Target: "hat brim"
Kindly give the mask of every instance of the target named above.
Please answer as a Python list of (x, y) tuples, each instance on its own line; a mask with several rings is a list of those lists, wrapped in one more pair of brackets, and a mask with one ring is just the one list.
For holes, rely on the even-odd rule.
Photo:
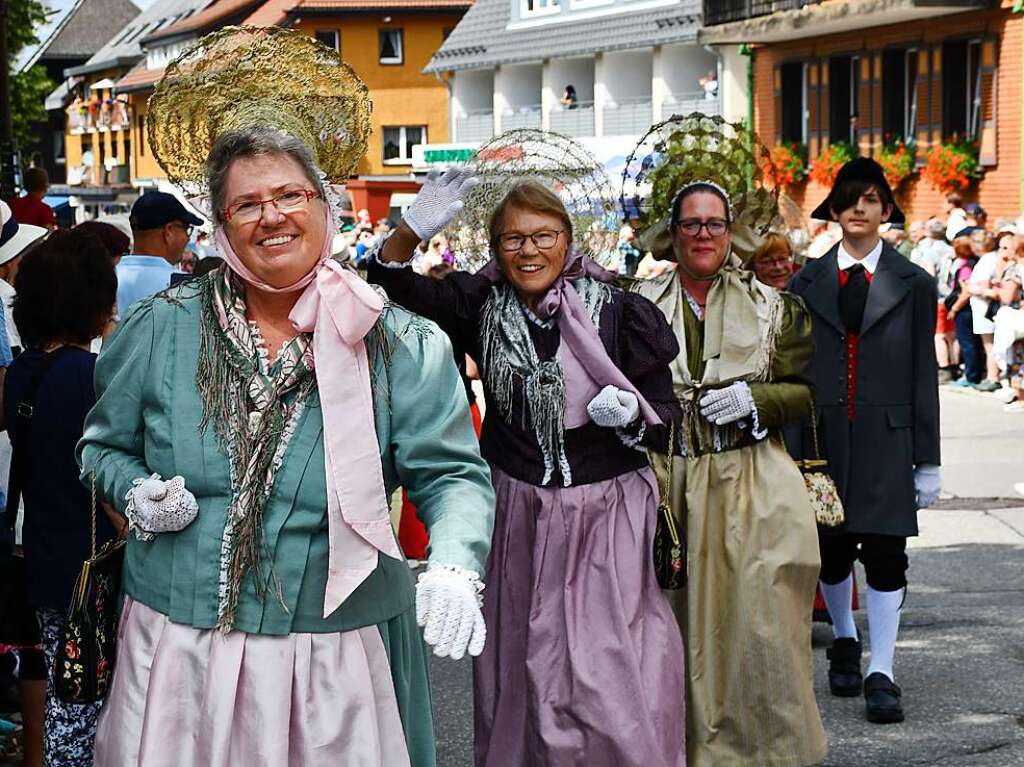
[(34, 244), (48, 235), (49, 229), (32, 225), (20, 224), (15, 235), (0, 247), (0, 265), (5, 264), (17, 257)]
[[(831, 208), (832, 196), (831, 192), (819, 206), (812, 211), (809, 218), (827, 221), (835, 221)], [(903, 224), (906, 220), (905, 216), (901, 209), (894, 203), (892, 211), (886, 223), (895, 224)]]

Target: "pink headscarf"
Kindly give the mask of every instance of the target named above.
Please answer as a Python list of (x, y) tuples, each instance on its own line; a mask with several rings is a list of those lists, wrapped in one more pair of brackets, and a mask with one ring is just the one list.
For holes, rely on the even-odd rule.
[(323, 617), (331, 615), (377, 566), (379, 551), (398, 560), (403, 558), (392, 530), (375, 427), (368, 358), (364, 338), (376, 323), (385, 305), (381, 296), (364, 281), (330, 257), (335, 227), (325, 204), (326, 235), (320, 258), (311, 271), (291, 285), (279, 289), (266, 283), (246, 267), (231, 246), (222, 227), (217, 227), (214, 237), (230, 268), (249, 285), (271, 293), (303, 292), (288, 316), (297, 332), (312, 332), (315, 371), (322, 409), (328, 510), (329, 563)]

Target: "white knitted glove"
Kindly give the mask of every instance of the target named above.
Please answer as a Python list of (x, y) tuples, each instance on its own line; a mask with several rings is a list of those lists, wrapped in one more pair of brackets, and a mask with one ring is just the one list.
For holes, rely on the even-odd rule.
[(588, 413), (593, 422), (602, 427), (622, 427), (633, 422), (639, 414), (639, 404), (637, 396), (633, 393), (619, 389), (612, 385), (607, 385), (591, 400), (587, 407)]
[(940, 466), (927, 464), (921, 464), (914, 468), (914, 482), (917, 508), (930, 508), (938, 500), (941, 490), (941, 481)]
[(738, 421), (754, 414), (755, 406), (753, 398), (748, 385), (743, 381), (738, 381), (726, 387), (709, 391), (701, 398), (699, 402), (701, 415), (713, 423), (720, 426)]
[(432, 563), (419, 578), (416, 588), (416, 614), (418, 626), (423, 627), (424, 641), (433, 646), (433, 653), (439, 657), (450, 657), (458, 661), (467, 651), (472, 656), (478, 656), (482, 652), (486, 637), (486, 628), (480, 607), (483, 585), (476, 573), (457, 567)]
[(463, 201), (470, 192), (479, 182), (468, 166), (450, 168), (443, 174), (437, 169), (430, 172), (413, 202), (405, 212), (403, 220), (421, 240), (428, 241), (443, 230), (447, 224), (459, 214), (463, 208)]
[(125, 513), (131, 528), (140, 540), (152, 540), (155, 534), (180, 531), (189, 525), (198, 514), (198, 505), (194, 495), (184, 488), (184, 480), (180, 475), (164, 482), (157, 473), (148, 478), (136, 478), (125, 499), (127, 503)]

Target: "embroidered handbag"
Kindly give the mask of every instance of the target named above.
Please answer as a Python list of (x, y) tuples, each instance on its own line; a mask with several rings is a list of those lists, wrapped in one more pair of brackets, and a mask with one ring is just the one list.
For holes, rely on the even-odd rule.
[(118, 538), (109, 541), (96, 550), (97, 495), (95, 473), (92, 477), (91, 503), (92, 529), (91, 556), (83, 564), (75, 586), (60, 644), (56, 651), (54, 665), (54, 684), (57, 696), (64, 702), (79, 704), (93, 703), (105, 697), (112, 679), (116, 647), (118, 602), (123, 558), (124, 539)]
[(653, 554), (655, 573), (658, 584), (662, 589), (675, 590), (685, 587), (687, 575), (687, 568), (685, 538), (680, 535), (671, 506), (671, 493), (673, 473), (675, 437), (675, 426), (673, 421), (669, 428), (669, 438), (667, 454), (667, 468), (665, 472), (655, 472), (658, 478), (660, 494), (653, 548)]
[(812, 403), (811, 423), (814, 452), (814, 458), (796, 461), (797, 466), (801, 470), (817, 523), (824, 527), (837, 527), (845, 523), (845, 512), (836, 486), (828, 471), (828, 461), (821, 458), (817, 427), (817, 416), (816, 409)]

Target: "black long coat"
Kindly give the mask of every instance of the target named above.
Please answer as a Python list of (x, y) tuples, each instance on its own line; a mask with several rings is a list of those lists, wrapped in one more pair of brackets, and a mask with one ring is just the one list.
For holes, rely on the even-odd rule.
[[(814, 383), (821, 449), (842, 497), (847, 519), (844, 532), (912, 536), (918, 533), (913, 473), (915, 464), (940, 464), (939, 410), (936, 361), (933, 340), (938, 299), (935, 279), (886, 244), (869, 288), (857, 352), (855, 409), (852, 423), (848, 419), (847, 334), (838, 314), (838, 245), (821, 258), (808, 263), (793, 278), (788, 289), (803, 298), (811, 313), (815, 353), (809, 372)], [(796, 457), (812, 457), (810, 425), (804, 425), (797, 445), (789, 444)]]

